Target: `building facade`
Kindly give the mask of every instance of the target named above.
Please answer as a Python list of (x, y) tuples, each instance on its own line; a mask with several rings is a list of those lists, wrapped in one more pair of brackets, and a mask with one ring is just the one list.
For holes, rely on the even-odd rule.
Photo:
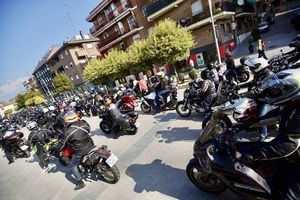
[(34, 90), (38, 90), (38, 85), (35, 77), (33, 77), (35, 76), (31, 77), (25, 81), (24, 80), (23, 85), (27, 91)]
[(54, 77), (58, 74), (66, 74), (70, 79), (73, 83), (75, 87), (80, 85), (84, 83), (83, 72), (85, 67), (91, 59), (99, 57), (99, 52), (96, 46), (100, 39), (87, 35), (77, 35), (70, 40), (54, 48), (51, 48), (39, 63), (35, 70), (33, 74), (36, 79), (40, 89), (45, 95), (51, 95), (55, 94), (55, 87), (53, 83)]
[[(94, 24), (90, 31), (94, 36), (100, 39), (98, 48), (102, 55), (106, 53), (109, 48), (116, 48), (126, 50), (134, 40), (138, 40), (142, 38), (146, 38), (153, 29), (156, 23), (166, 18), (170, 18), (178, 22), (177, 23), (191, 31), (195, 39), (196, 44), (195, 48), (191, 49), (192, 56), (195, 62), (203, 63), (203, 59), (210, 60), (216, 58), (216, 53), (211, 23), (209, 7), (207, 0), (158, 0), (154, 1), (146, 0), (103, 0), (96, 8), (92, 10), (87, 18), (88, 21)], [(239, 6), (232, 0), (212, 0), (212, 9), (216, 21), (215, 23), (220, 49), (221, 56), (224, 58), (225, 48), (235, 49), (236, 44), (245, 38), (245, 34), (249, 32), (255, 24), (254, 17), (254, 7), (250, 5), (245, 5)]]

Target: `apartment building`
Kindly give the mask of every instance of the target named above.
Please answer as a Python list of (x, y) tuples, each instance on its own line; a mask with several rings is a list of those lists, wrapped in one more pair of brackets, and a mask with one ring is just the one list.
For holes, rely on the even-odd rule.
[(55, 92), (55, 87), (53, 83), (53, 80), (56, 74), (62, 73), (67, 75), (71, 80), (75, 86), (79, 86), (84, 83), (83, 72), (85, 67), (92, 58), (96, 58), (100, 56), (99, 52), (96, 46), (100, 39), (87, 35), (77, 35), (68, 41), (63, 43), (62, 45), (56, 46), (50, 49), (39, 63), (33, 73), (40, 87), (42, 92), (47, 95), (54, 94)]
[[(103, 56), (109, 48), (116, 48), (126, 50), (134, 40), (138, 40), (142, 38), (146, 38), (153, 28), (156, 23), (166, 18), (170, 18), (176, 21), (182, 26), (191, 31), (195, 38), (196, 43), (196, 47), (191, 49), (192, 57), (196, 63), (198, 58), (199, 63), (203, 63), (202, 59), (213, 59), (216, 54), (210, 17), (208, 2), (207, 0), (158, 0), (154, 1), (146, 0), (104, 0), (94, 9), (90, 13), (86, 20), (94, 24), (90, 31), (94, 36), (101, 39), (97, 47)], [(236, 6), (233, 0), (212, 0), (212, 8), (216, 22), (217, 35), (219, 43), (222, 58), (227, 47), (233, 49), (240, 40), (238, 36), (249, 32), (249, 30), (255, 23), (253, 18), (254, 14), (253, 6), (249, 5)], [(245, 38), (241, 36), (241, 40)]]
[(38, 88), (37, 82), (35, 77), (34, 76), (27, 79), (27, 80), (23, 82), (23, 85), (27, 91), (33, 90), (37, 90)]

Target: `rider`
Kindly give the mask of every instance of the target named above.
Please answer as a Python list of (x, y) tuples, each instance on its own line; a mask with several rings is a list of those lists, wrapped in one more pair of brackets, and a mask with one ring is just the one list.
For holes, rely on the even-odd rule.
[(226, 75), (226, 79), (232, 81), (233, 81), (233, 80), (237, 82), (236, 74), (235, 69), (235, 63), (231, 53), (229, 50), (226, 50), (225, 55), (226, 59), (225, 60), (226, 67), (227, 69), (225, 73)]
[(118, 125), (119, 124), (123, 122), (122, 118), (122, 114), (118, 108), (117, 108), (116, 104), (112, 103), (112, 99), (110, 97), (106, 96), (103, 101), (104, 101), (104, 105), (105, 105), (107, 109), (109, 114), (112, 118), (112, 122), (113, 122), (111, 130), (116, 133)]
[(258, 118), (251, 123), (242, 125), (238, 129), (248, 128), (252, 123), (264, 123), (264, 120), (279, 116), (279, 133), (276, 138), (269, 142), (251, 142), (244, 145), (238, 151), (241, 153), (237, 153), (239, 159), (247, 162), (263, 160), (270, 160), (281, 159), (288, 156), (288, 159), (283, 160), (283, 166), (286, 168), (283, 170), (284, 184), (285, 189), (283, 192), (283, 199), (300, 199), (300, 173), (299, 169), (300, 165), (300, 153), (298, 148), (300, 144), (300, 82), (299, 84), (300, 76), (300, 72), (295, 70), (293, 73), (283, 71), (276, 75), (271, 76), (254, 91), (259, 95), (268, 103), (272, 105), (278, 106), (278, 108), (271, 111), (267, 114)]
[(212, 80), (211, 70), (206, 69), (201, 72), (201, 78), (203, 81), (200, 88), (196, 91), (204, 97), (203, 106), (204, 104), (204, 109), (206, 112), (210, 110), (210, 107), (217, 95), (216, 88), (214, 83)]
[(162, 71), (156, 74), (159, 80), (159, 81), (155, 88), (156, 95), (154, 100), (153, 105), (155, 111), (154, 115), (155, 114), (159, 112), (159, 105), (158, 107), (159, 101), (162, 101), (164, 105), (167, 102), (164, 102), (164, 95), (169, 93), (170, 91), (170, 82), (168, 77), (166, 77), (165, 73)]
[(209, 71), (210, 69), (210, 71), (212, 75), (212, 81), (213, 81), (216, 87), (219, 83), (219, 75), (218, 71), (215, 66), (210, 63), (209, 63), (205, 65), (207, 66), (206, 67)]
[[(261, 85), (260, 84), (269, 77), (275, 74), (271, 71), (271, 70), (267, 68), (268, 64), (268, 61), (262, 58), (258, 58), (250, 61), (253, 65), (250, 68), (254, 75), (252, 83), (253, 87), (251, 87), (249, 91), (245, 93), (240, 94), (239, 96), (242, 97), (246, 97), (257, 100), (259, 111), (259, 116), (262, 116), (268, 113), (270, 110), (269, 111), (270, 106), (264, 102), (260, 101), (260, 94), (258, 90), (260, 90)], [(267, 126), (263, 125), (259, 130), (260, 136), (260, 140), (262, 141), (267, 137), (268, 133)], [(241, 58), (241, 64), (244, 64), (246, 60), (245, 59), (247, 58)]]
[(84, 188), (85, 184), (82, 179), (83, 179), (78, 169), (78, 164), (81, 157), (85, 155), (93, 149), (96, 148), (93, 141), (89, 134), (91, 128), (85, 123), (81, 123), (77, 115), (74, 111), (70, 110), (65, 114), (63, 119), (59, 117), (56, 121), (57, 130), (61, 132), (62, 136), (61, 145), (60, 151), (66, 146), (70, 147), (73, 151), (75, 155), (72, 156), (70, 168), (76, 180), (76, 186), (73, 190), (78, 190)]

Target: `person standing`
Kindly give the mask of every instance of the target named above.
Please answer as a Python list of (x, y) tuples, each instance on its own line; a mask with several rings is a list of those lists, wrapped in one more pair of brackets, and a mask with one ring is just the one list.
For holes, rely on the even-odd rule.
[(263, 57), (264, 59), (268, 60), (268, 59), (265, 54), (265, 42), (261, 39), (259, 39), (258, 42), (258, 58), (259, 58)]

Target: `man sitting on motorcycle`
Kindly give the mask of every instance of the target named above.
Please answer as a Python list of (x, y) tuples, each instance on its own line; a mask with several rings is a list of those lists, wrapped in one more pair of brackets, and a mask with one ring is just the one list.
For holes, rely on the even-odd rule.
[(109, 97), (105, 97), (104, 100), (104, 105), (106, 106), (107, 110), (107, 111), (112, 118), (112, 132), (116, 133), (117, 131), (118, 124), (119, 124), (123, 123), (122, 114), (118, 108), (117, 108), (116, 104), (112, 103), (112, 99)]
[[(268, 64), (268, 61), (262, 58), (258, 58), (253, 60), (252, 61), (254, 67), (250, 67), (251, 70), (254, 76), (254, 78), (250, 87), (249, 91), (245, 93), (238, 95), (241, 97), (247, 97), (253, 99), (255, 99), (258, 104), (259, 112), (259, 116), (262, 116), (268, 113), (270, 107), (264, 102), (260, 101), (261, 85), (263, 81), (274, 75), (272, 71), (267, 68)], [(268, 133), (267, 126), (263, 125), (259, 130), (260, 136), (260, 140), (262, 141), (267, 137)], [(246, 61), (241, 58), (241, 62), (242, 64)]]
[(162, 101), (164, 106), (164, 104), (167, 102), (164, 102), (164, 95), (168, 94), (170, 91), (170, 82), (168, 77), (166, 77), (165, 73), (161, 71), (156, 74), (159, 80), (158, 81), (160, 82), (156, 83), (155, 89), (156, 95), (153, 104), (154, 104), (153, 107), (155, 111), (154, 115), (155, 114), (159, 112), (159, 101)]
[(209, 63), (205, 65), (207, 66), (206, 67), (209, 71), (210, 69), (210, 71), (212, 75), (212, 81), (213, 81), (216, 87), (219, 83), (219, 75), (218, 71), (215, 66), (210, 63)]
[(254, 123), (263, 123), (264, 120), (279, 116), (279, 132), (276, 138), (269, 142), (254, 142), (246, 143), (238, 149), (237, 156), (241, 161), (250, 162), (262, 160), (273, 160), (280, 159), (284, 162), (282, 166), (285, 168), (282, 172), (284, 180), (278, 180), (275, 182), (280, 183), (284, 181), (283, 187), (285, 187), (282, 199), (300, 199), (300, 173), (299, 169), (300, 165), (300, 151), (299, 153), (300, 140), (300, 71), (291, 73), (282, 71), (281, 73), (277, 74), (279, 76), (274, 75), (265, 80), (263, 84), (256, 88), (256, 92), (260, 94), (264, 98), (266, 102), (272, 105), (278, 106), (278, 108), (271, 111), (265, 115), (257, 118), (253, 123), (237, 125), (236, 128), (239, 130), (250, 127)]
[(57, 129), (61, 132), (62, 136), (60, 152), (66, 146), (70, 147), (73, 150), (74, 154), (72, 157), (70, 167), (73, 174), (76, 180), (76, 186), (73, 190), (78, 190), (84, 188), (85, 186), (78, 168), (78, 164), (81, 157), (85, 155), (95, 148), (94, 142), (93, 141), (89, 134), (91, 128), (85, 123), (81, 123), (77, 115), (74, 111), (70, 110), (65, 114), (63, 119), (61, 118), (57, 119), (56, 124)]
[(207, 69), (206, 69), (201, 72), (201, 78), (203, 81), (200, 87), (200, 88), (197, 89), (198, 94), (202, 96), (204, 98), (203, 105), (204, 110), (207, 112), (209, 111), (211, 106), (213, 102), (217, 96), (216, 88), (214, 82), (212, 81), (213, 79), (211, 72)]

